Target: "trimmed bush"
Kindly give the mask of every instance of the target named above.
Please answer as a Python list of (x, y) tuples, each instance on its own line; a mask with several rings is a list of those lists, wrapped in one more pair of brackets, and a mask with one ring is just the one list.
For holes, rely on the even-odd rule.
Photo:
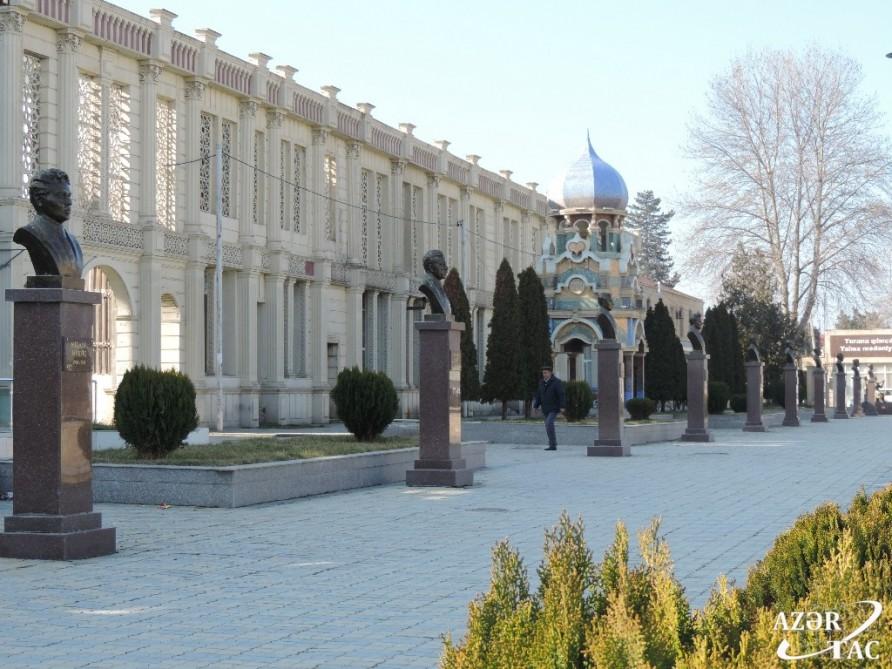
[(568, 421), (580, 421), (587, 417), (592, 407), (594, 400), (593, 393), (590, 386), (585, 381), (572, 381), (565, 384), (566, 403), (565, 414)]
[(337, 408), (338, 416), (358, 441), (371, 441), (378, 437), (396, 417), (399, 411), (399, 400), (394, 385), (387, 375), (382, 372), (363, 371), (356, 367), (340, 371), (335, 387), (331, 390), (331, 396)]
[(646, 420), (656, 410), (656, 404), (653, 400), (646, 398), (633, 398), (625, 401), (625, 406), (632, 420)]
[(731, 409), (736, 413), (741, 413), (747, 411), (747, 397), (745, 393), (732, 395), (730, 402)]
[(125, 372), (115, 396), (114, 421), (122, 438), (137, 450), (141, 457), (159, 458), (178, 448), (191, 431), (198, 426), (198, 417), (195, 406), (196, 392), (191, 380), (184, 374), (171, 370), (163, 371), (138, 365)]
[(779, 380), (774, 380), (767, 383), (763, 392), (766, 399), (768, 399), (781, 408), (785, 407), (785, 382), (781, 379)]
[(727, 407), (731, 395), (729, 385), (724, 382), (719, 381), (717, 382), (709, 382), (708, 387), (708, 402), (707, 409), (710, 414), (722, 414)]

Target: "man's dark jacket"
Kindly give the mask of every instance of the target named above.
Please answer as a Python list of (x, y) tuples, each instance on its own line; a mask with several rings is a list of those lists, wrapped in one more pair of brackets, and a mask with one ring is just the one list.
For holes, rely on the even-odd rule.
[(553, 375), (548, 381), (540, 380), (534, 399), (533, 404), (534, 408), (538, 408), (541, 406), (543, 414), (559, 411), (565, 408), (565, 395), (563, 385), (560, 379)]

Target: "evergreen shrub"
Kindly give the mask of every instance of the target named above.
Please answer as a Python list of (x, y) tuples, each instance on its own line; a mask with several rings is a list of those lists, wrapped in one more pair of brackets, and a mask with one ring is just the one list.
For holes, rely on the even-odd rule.
[(393, 383), (387, 375), (382, 372), (364, 371), (357, 367), (341, 370), (338, 375), (336, 384), (330, 394), (336, 406), (338, 416), (358, 441), (374, 441), (396, 417), (399, 410), (399, 399)]
[[(539, 667), (586, 669), (759, 669), (779, 666), (776, 652), (782, 640), (792, 638), (776, 625), (779, 611), (838, 611), (843, 621), (864, 621), (866, 599), (888, 603), (892, 594), (892, 490), (892, 485), (871, 496), (859, 492), (845, 515), (835, 504), (826, 504), (799, 518), (790, 530), (778, 536), (769, 552), (750, 572), (745, 588), (733, 587), (720, 575), (703, 609), (692, 612), (674, 572), (670, 552), (656, 521), (639, 534), (639, 562), (630, 566), (629, 535), (622, 523), (617, 524), (614, 541), (598, 563), (585, 543), (582, 520), (573, 523), (564, 512), (557, 526), (546, 534), (545, 555), (538, 569), (539, 589), (531, 590), (522, 557), (505, 541), (494, 548), (490, 589), (470, 604), (466, 636), (458, 644), (446, 636), (440, 669)], [(801, 632), (792, 651), (827, 647), (828, 637), (823, 630)], [(801, 663), (803, 669), (829, 666), (866, 667), (862, 654), (849, 661), (835, 662), (826, 656)], [(879, 649), (892, 647), (892, 625), (879, 624), (870, 628), (870, 637)]]
[(566, 402), (565, 415), (568, 421), (580, 421), (587, 417), (592, 407), (594, 400), (594, 396), (590, 386), (585, 381), (570, 381), (565, 386)]
[(736, 413), (741, 413), (747, 411), (747, 395), (744, 393), (740, 393), (732, 395), (730, 402), (731, 409)]
[(785, 408), (785, 383), (782, 378), (769, 381), (765, 384), (764, 394), (766, 398), (781, 408)]
[(633, 398), (626, 401), (625, 406), (632, 420), (647, 420), (656, 408), (656, 402), (648, 398)]
[(727, 407), (731, 394), (728, 384), (722, 381), (714, 381), (708, 383), (708, 396), (707, 409), (710, 414), (722, 414)]
[(126, 371), (115, 394), (114, 421), (122, 438), (137, 450), (141, 457), (159, 458), (176, 449), (198, 424), (198, 417), (195, 404), (196, 396), (194, 385), (186, 375), (172, 370), (163, 371), (138, 365)]

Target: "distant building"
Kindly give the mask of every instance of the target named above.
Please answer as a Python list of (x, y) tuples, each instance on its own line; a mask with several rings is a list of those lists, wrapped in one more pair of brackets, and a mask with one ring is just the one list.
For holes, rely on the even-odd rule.
[[(846, 373), (847, 403), (851, 404), (852, 394), (852, 361), (859, 359), (859, 368), (862, 379), (866, 380), (869, 365), (873, 363), (873, 369), (877, 382), (881, 384), (883, 389), (892, 389), (892, 333), (892, 329), (852, 330), (834, 330), (825, 331), (822, 335), (822, 363), (826, 371), (827, 406), (834, 406), (836, 363), (836, 355), (841, 352), (844, 356), (843, 364)], [(806, 367), (807, 381), (808, 403), (812, 404), (814, 400), (812, 378), (814, 363), (812, 356), (803, 358)]]
[(584, 380), (597, 387), (597, 362), (595, 346), (604, 336), (596, 320), (600, 310), (598, 295), (609, 294), (614, 304), (612, 312), (618, 327), (617, 338), (623, 348), (626, 397), (643, 396), (645, 339), (644, 320), (647, 308), (662, 299), (675, 321), (677, 334), (686, 345), (689, 316), (703, 310), (702, 300), (671, 288), (661, 286), (639, 272), (637, 257), (639, 246), (637, 233), (624, 227), (628, 197), (627, 187), (619, 172), (599, 157), (589, 141), (585, 151), (549, 188), (549, 209), (541, 255), (535, 264), (546, 288), (556, 374), (568, 380)]

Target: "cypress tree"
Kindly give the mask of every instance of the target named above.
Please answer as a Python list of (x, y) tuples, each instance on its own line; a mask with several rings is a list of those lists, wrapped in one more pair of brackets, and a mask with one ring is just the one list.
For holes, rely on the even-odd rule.
[(502, 401), (502, 419), (507, 418), (507, 401), (520, 398), (521, 392), (521, 381), (519, 348), (515, 344), (519, 329), (518, 306), (518, 298), (513, 271), (507, 259), (503, 260), (497, 272), (493, 304), (493, 311), (487, 343), (487, 356), (481, 398), (488, 403), (497, 400)]
[(518, 289), (519, 319), (520, 327), (518, 331), (524, 412), (526, 417), (530, 416), (531, 403), (539, 382), (541, 367), (552, 364), (552, 356), (547, 305), (543, 285), (538, 275), (531, 266), (520, 272)]
[(680, 343), (675, 333), (673, 322), (666, 305), (660, 299), (655, 306), (648, 310), (645, 320), (645, 335), (649, 349), (645, 358), (645, 393), (648, 398), (660, 403), (661, 411), (665, 411), (665, 403), (676, 400), (678, 395), (677, 380), (677, 353), (676, 346), (680, 347)]
[(461, 377), (461, 401), (471, 401), (479, 399), (480, 394), (479, 373), (477, 363), (477, 353), (474, 340), (469, 302), (462, 282), (457, 269), (451, 268), (444, 281), (444, 289), (449, 299), (455, 320), (465, 324), (465, 329), (461, 334), (461, 354), (462, 358)]

